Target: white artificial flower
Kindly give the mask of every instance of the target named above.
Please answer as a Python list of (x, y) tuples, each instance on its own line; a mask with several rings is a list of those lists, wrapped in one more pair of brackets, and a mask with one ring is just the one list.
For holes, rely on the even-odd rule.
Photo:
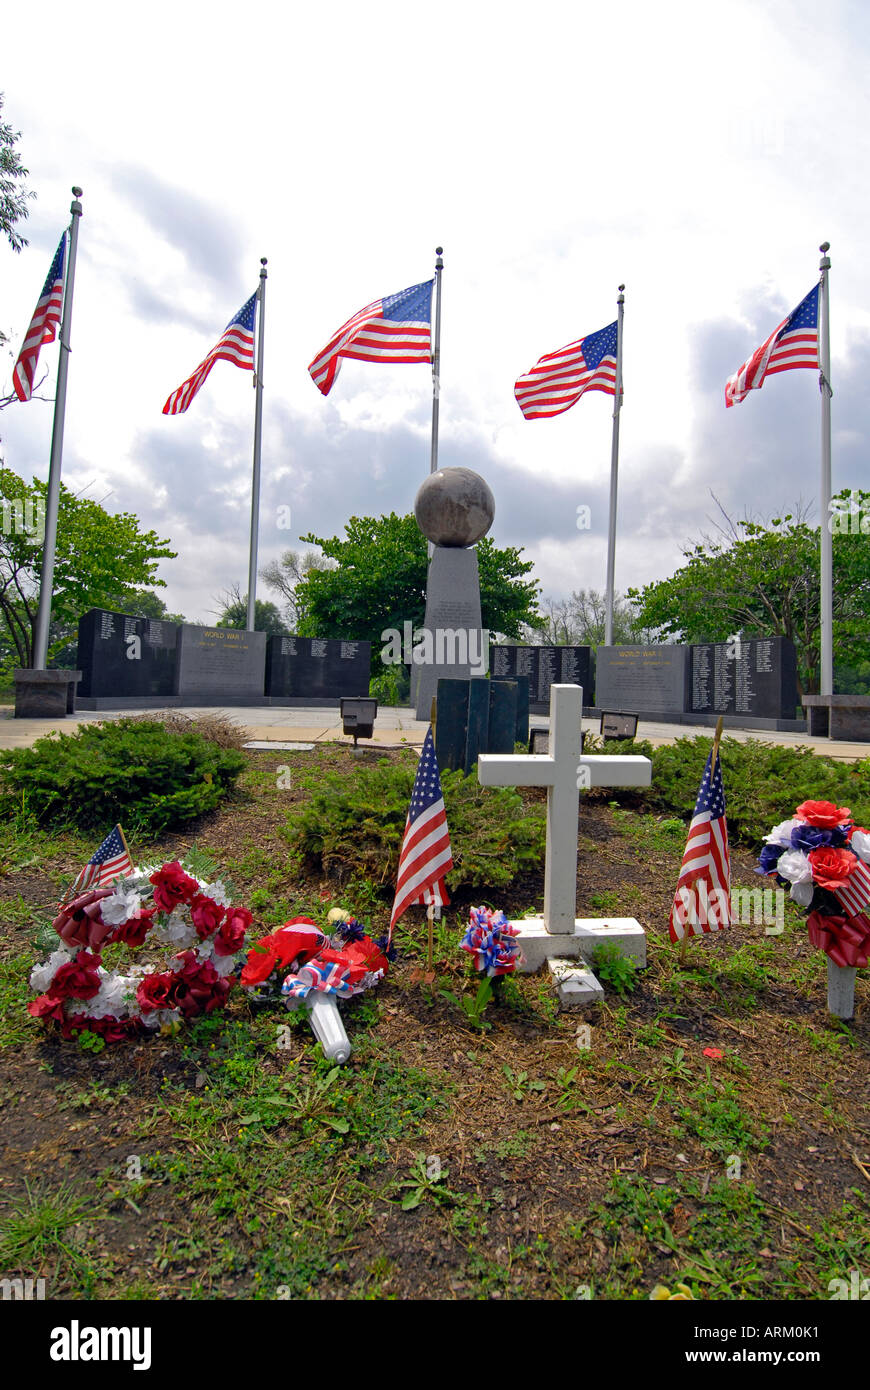
[(165, 1025), (171, 1024), (181, 1021), (183, 1016), (180, 1010), (172, 1009), (159, 1009), (141, 1013), (141, 1022), (149, 1029), (157, 1030)]
[(135, 986), (132, 977), (118, 974), (104, 981), (94, 1002), (99, 1001), (102, 1006), (101, 1012), (120, 1018), (126, 1016), (129, 1012), (129, 1001), (127, 997)]
[(220, 879), (214, 882), (201, 885), (203, 893), (210, 898), (220, 906), (227, 907), (230, 905), (230, 899), (226, 888), (224, 884)]
[(813, 898), (814, 890), (814, 883), (803, 881), (792, 882), (790, 893), (790, 898), (802, 907), (809, 907)]
[(854, 831), (850, 840), (849, 844), (860, 860), (866, 863), (870, 863), (870, 835), (862, 831)]
[(791, 883), (812, 883), (812, 869), (807, 855), (799, 850), (790, 850), (781, 855), (776, 865), (776, 872)]
[(222, 956), (215, 954), (212, 959), (212, 964), (219, 976), (224, 977), (230, 974), (234, 968), (236, 957), (232, 955)]
[(182, 950), (194, 945), (199, 941), (198, 935), (190, 919), (189, 909), (182, 905), (175, 908), (171, 914), (162, 921), (158, 920), (152, 926), (151, 937), (164, 945), (173, 947), (177, 950)]
[(805, 824), (796, 818), (793, 818), (782, 822), (775, 826), (766, 837), (766, 843), (779, 844), (789, 847), (791, 844), (791, 831), (798, 826)]
[(140, 915), (142, 903), (140, 895), (135, 891), (122, 891), (119, 885), (114, 894), (103, 900), (100, 906), (101, 914), (104, 922), (113, 925), (120, 925)]
[(39, 993), (45, 992), (60, 967), (71, 962), (73, 957), (67, 950), (61, 949), (52, 953), (46, 962), (33, 968), (30, 975), (30, 986)]

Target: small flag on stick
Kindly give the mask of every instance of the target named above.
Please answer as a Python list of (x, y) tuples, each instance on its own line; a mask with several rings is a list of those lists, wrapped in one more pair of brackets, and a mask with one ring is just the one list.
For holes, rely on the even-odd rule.
[(596, 390), (615, 396), (617, 367), (618, 320), (601, 330), (541, 358), (529, 372), (518, 379), (515, 385), (515, 396), (525, 419), (556, 416), (573, 406), (587, 390)]
[(725, 800), (719, 750), (722, 722), (720, 718), (699, 791), (683, 857), (678, 884), (669, 920), (670, 940), (675, 941), (731, 926), (730, 869)]
[(390, 939), (396, 921), (409, 905), (426, 903), (439, 907), (450, 902), (443, 876), (453, 867), (452, 852), (431, 726), (425, 738), (414, 782), (399, 861), (396, 891), (389, 928)]
[(116, 878), (132, 872), (134, 867), (121, 826), (116, 825), (78, 875), (61, 900), (59, 908), (90, 889), (107, 886)]
[(752, 389), (760, 389), (767, 376), (792, 369), (804, 368), (819, 369), (819, 284), (808, 295), (728, 381), (725, 388), (726, 408), (743, 401)]
[(323, 395), (328, 395), (339, 373), (342, 358), (370, 362), (399, 363), (431, 363), (431, 303), (433, 279), (378, 300), (366, 306), (339, 328), (308, 368), (313, 380)]
[(42, 345), (53, 342), (56, 337), (62, 314), (67, 243), (68, 234), (65, 230), (58, 247), (13, 371), (13, 386), (18, 397), (23, 403), (31, 399), (38, 360)]
[(253, 345), (254, 341), (254, 323), (258, 294), (256, 291), (229, 323), (215, 346), (187, 380), (171, 394), (164, 405), (162, 413), (172, 415), (183, 413), (187, 410), (217, 361), (225, 360), (243, 369), (254, 371)]

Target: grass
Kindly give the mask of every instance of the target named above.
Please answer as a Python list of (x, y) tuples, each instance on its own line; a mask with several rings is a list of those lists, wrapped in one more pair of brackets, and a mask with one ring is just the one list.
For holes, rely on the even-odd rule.
[[(648, 928), (649, 967), (622, 998), (610, 986), (595, 1012), (559, 1013), (546, 975), (506, 978), (471, 1028), (478, 981), (458, 945), (468, 910), (460, 896), (434, 926), (435, 985), (412, 980), (426, 958), (427, 924), (413, 913), (399, 925), (399, 961), (378, 991), (341, 1007), (354, 1052), (344, 1069), (321, 1058), (303, 1015), (249, 1010), (237, 991), (227, 1012), (202, 1017), (175, 1037), (106, 1049), (96, 1058), (50, 1038), (26, 1014), (32, 941), (47, 920), (45, 883), (60, 883), (94, 848), (73, 837), (33, 836), (25, 816), (0, 828), (7, 863), (21, 864), (2, 886), (5, 954), (0, 954), (0, 1090), (11, 1158), (0, 1208), (0, 1275), (47, 1276), (50, 1297), (132, 1299), (574, 1299), (585, 1285), (595, 1298), (646, 1299), (655, 1283), (687, 1283), (697, 1299), (826, 1299), (829, 1280), (867, 1267), (868, 1197), (853, 1154), (869, 1168), (866, 1127), (868, 1034), (863, 1015), (843, 1026), (823, 1013), (825, 963), (808, 949), (802, 920), (789, 909), (783, 935), (773, 938), (759, 924), (689, 944), (683, 961), (665, 936), (667, 886), (676, 878), (685, 839), (685, 821), (600, 805), (581, 844), (583, 911), (637, 914)], [(270, 768), (251, 758), (237, 803), (196, 832), (267, 929), (297, 914), (322, 918), (329, 905), (350, 906), (379, 934), (389, 911), (382, 884), (355, 870), (342, 885), (306, 872), (279, 832), (287, 813)], [(537, 883), (526, 883), (511, 902), (494, 890), (480, 896), (518, 916), (536, 901)], [(76, 1134), (76, 1186), (60, 1161)], [(25, 1160), (41, 1172), (39, 1185), (25, 1185)], [(734, 1154), (740, 1158), (740, 1179), (725, 1177)], [(578, 1027), (589, 1023), (589, 1046), (578, 1046)]]

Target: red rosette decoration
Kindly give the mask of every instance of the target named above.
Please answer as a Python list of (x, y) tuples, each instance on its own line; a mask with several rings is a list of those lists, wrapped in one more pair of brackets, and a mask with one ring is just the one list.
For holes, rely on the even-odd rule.
[(97, 950), (110, 939), (117, 930), (115, 926), (103, 922), (101, 912), (101, 901), (114, 893), (114, 888), (104, 887), (90, 890), (82, 894), (63, 906), (52, 925), (58, 936), (69, 946), (80, 946), (92, 950)]
[(835, 964), (841, 967), (866, 968), (870, 959), (870, 919), (863, 914), (849, 916), (825, 915), (816, 910), (810, 914), (807, 921), (810, 942), (815, 947), (824, 951)]
[(168, 1002), (166, 1007), (180, 1010), (184, 1017), (191, 1017), (223, 1005), (234, 981), (220, 976), (210, 961), (200, 962), (193, 951), (187, 951), (177, 958), (184, 961), (183, 969), (174, 973), (173, 983), (168, 992)]

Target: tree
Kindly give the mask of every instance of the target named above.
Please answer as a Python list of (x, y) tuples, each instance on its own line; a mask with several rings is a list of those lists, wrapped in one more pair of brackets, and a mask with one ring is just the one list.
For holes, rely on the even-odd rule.
[[(605, 628), (605, 593), (593, 589), (573, 591), (568, 599), (557, 600), (550, 598), (542, 601), (543, 627), (537, 630), (531, 628), (522, 635), (530, 644), (598, 646), (604, 644)], [(614, 598), (613, 625), (613, 640), (615, 645), (650, 642), (653, 634), (638, 625), (634, 609), (624, 596), (616, 594)]]
[[(28, 171), (21, 163), (20, 156), (14, 147), (21, 133), (14, 130), (10, 125), (0, 120), (0, 230), (6, 237), (14, 251), (19, 251), (29, 243), (17, 230), (17, 224), (28, 216), (28, 202), (36, 196), (34, 192), (26, 190), (20, 181), (27, 177)], [(0, 92), (0, 113), (2, 113), (4, 96)]]
[(311, 569), (333, 568), (333, 563), (312, 550), (301, 553), (288, 548), (283, 552), (280, 561), (270, 561), (260, 572), (260, 576), (270, 588), (278, 592), (285, 600), (284, 617), (290, 632), (296, 633), (303, 616), (301, 605), (301, 596), (297, 596), (297, 589)]
[[(71, 640), (80, 615), (93, 607), (133, 608), (139, 586), (165, 586), (157, 576), (157, 562), (163, 558), (176, 558), (165, 540), (160, 540), (154, 531), (140, 532), (138, 518), (129, 513), (110, 514), (90, 499), (75, 496), (61, 483), (60, 488), (49, 657)], [(32, 664), (44, 530), (46, 483), (36, 478), (30, 485), (9, 469), (0, 466), (0, 497), (2, 501), (2, 532), (0, 536), (0, 612), (7, 636), (5, 665), (26, 668)]]
[[(247, 593), (242, 597), (239, 584), (233, 584), (222, 597), (223, 606), (216, 623), (217, 627), (243, 630), (247, 628)], [(283, 621), (280, 611), (274, 603), (255, 599), (255, 618), (254, 629), (273, 635), (286, 635), (288, 630)]]
[[(726, 515), (718, 537), (705, 536), (682, 553), (688, 562), (670, 578), (628, 592), (640, 623), (687, 642), (724, 641), (738, 632), (745, 638), (788, 637), (796, 644), (800, 693), (818, 691), (820, 656), (820, 529), (806, 524), (801, 507), (795, 513), (775, 518), (768, 523), (746, 520), (735, 523)], [(836, 497), (831, 515), (824, 521), (831, 526), (833, 558), (833, 634), (835, 662), (852, 668), (870, 659), (870, 493), (845, 489)]]
[[(380, 670), (381, 633), (390, 628), (402, 633), (407, 621), (416, 629), (424, 623), (428, 562), (427, 543), (412, 515), (391, 514), (379, 517), (350, 518), (345, 528), (346, 538), (323, 539), (310, 534), (300, 537), (304, 542), (319, 546), (327, 559), (336, 563), (333, 568), (310, 568), (294, 589), (302, 616), (299, 635), (367, 640), (372, 643), (373, 670)], [(497, 548), (488, 536), (477, 545), (483, 626), (495, 634), (518, 638), (524, 624), (537, 625), (537, 580), (523, 578), (534, 566), (520, 558), (521, 552), (514, 548)]]

